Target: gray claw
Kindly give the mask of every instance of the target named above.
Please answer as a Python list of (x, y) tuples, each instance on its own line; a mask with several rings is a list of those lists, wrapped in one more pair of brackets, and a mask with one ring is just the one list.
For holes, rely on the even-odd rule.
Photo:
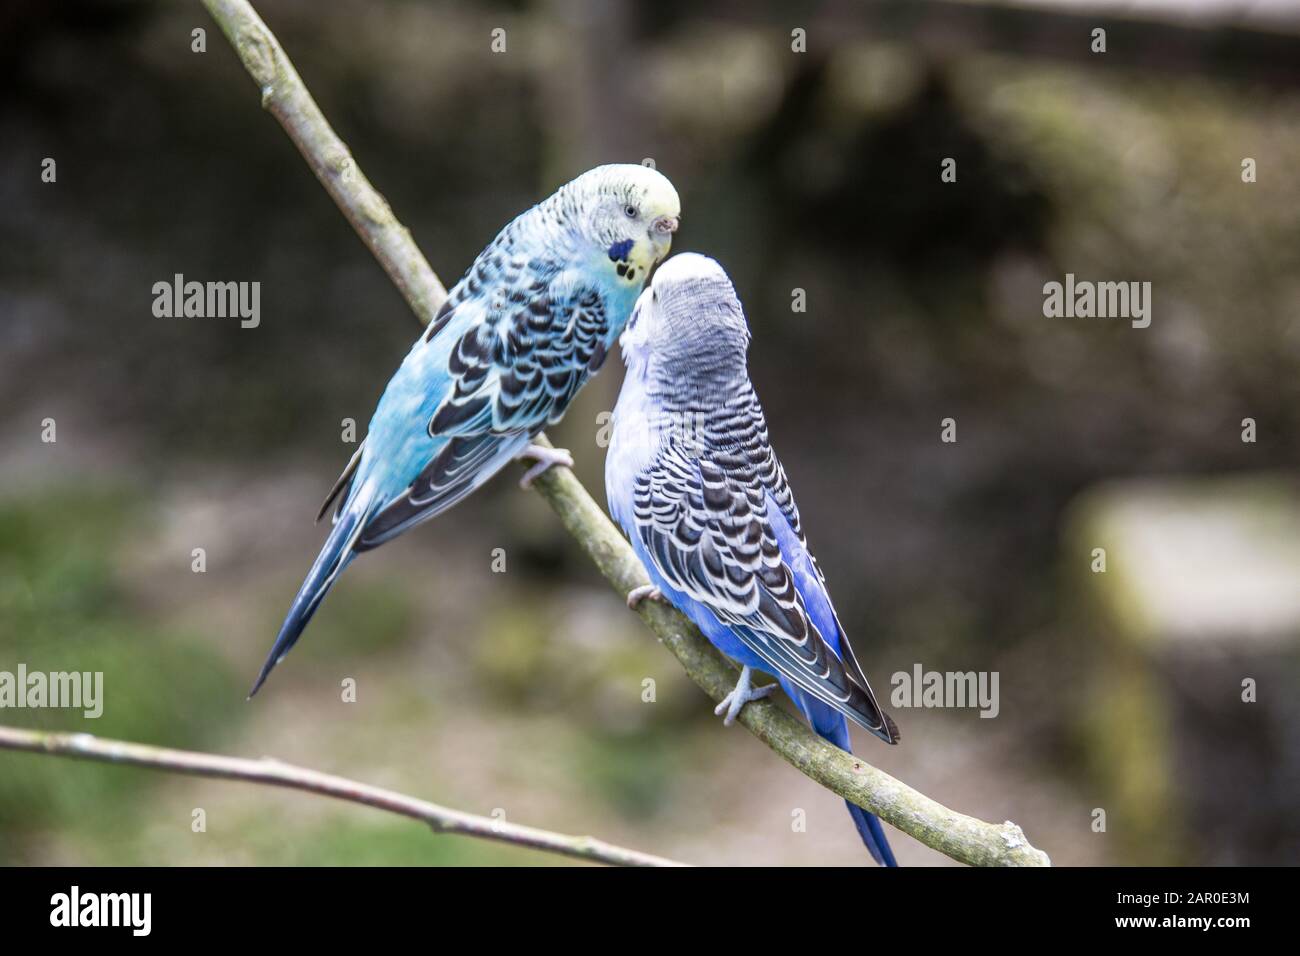
[(533, 481), (552, 467), (556, 465), (572, 468), (575, 463), (568, 449), (550, 448), (530, 443), (517, 457), (534, 459), (536, 462), (525, 474), (520, 481), (520, 487), (525, 490), (529, 489)]
[(726, 712), (723, 722), (725, 726), (730, 726), (744, 705), (750, 701), (765, 698), (778, 687), (775, 683), (756, 688), (751, 684), (751, 668), (744, 666), (734, 688), (715, 708), (714, 715), (721, 715)]
[(647, 584), (635, 588), (628, 593), (626, 599), (627, 606), (633, 610), (637, 609), (643, 600), (647, 599), (654, 600), (663, 600), (663, 595), (660, 589), (656, 585)]

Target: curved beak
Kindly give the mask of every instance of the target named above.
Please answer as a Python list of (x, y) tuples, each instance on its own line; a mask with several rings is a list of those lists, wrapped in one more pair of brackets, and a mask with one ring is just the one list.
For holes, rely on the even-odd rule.
[(662, 234), (668, 234), (675, 233), (679, 226), (679, 217), (665, 216), (659, 216), (653, 222), (653, 228), (655, 232)]

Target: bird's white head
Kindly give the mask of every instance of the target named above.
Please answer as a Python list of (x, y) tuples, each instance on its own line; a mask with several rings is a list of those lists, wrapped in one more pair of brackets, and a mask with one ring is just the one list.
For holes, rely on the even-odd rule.
[(638, 289), (643, 285), (653, 267), (667, 256), (681, 217), (680, 200), (674, 187), (666, 177), (650, 167), (634, 164), (614, 164), (593, 168), (576, 179), (560, 192), (575, 204), (574, 215), (580, 231), (594, 246), (593, 252), (602, 268), (608, 268), (617, 280)]
[(625, 353), (645, 351), (666, 362), (693, 367), (744, 367), (744, 358), (750, 339), (748, 324), (731, 279), (717, 260), (695, 253), (681, 253), (668, 259), (655, 273), (651, 284), (641, 294), (621, 341)]

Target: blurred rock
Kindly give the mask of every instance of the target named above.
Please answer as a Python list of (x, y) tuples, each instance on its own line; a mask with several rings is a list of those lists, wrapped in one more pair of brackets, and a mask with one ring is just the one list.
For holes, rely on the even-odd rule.
[(1084, 580), (1082, 616), (1095, 643), (1090, 690), (1080, 722), (1093, 778), (1106, 793), (1107, 833), (1123, 842), (1134, 860), (1160, 864), (1293, 863), (1300, 852), (1300, 829), (1289, 809), (1300, 803), (1300, 734), (1295, 690), (1300, 672), (1300, 483), (1289, 477), (1245, 476), (1207, 479), (1157, 479), (1111, 483), (1088, 492), (1076, 503), (1066, 541), (1067, 577)]

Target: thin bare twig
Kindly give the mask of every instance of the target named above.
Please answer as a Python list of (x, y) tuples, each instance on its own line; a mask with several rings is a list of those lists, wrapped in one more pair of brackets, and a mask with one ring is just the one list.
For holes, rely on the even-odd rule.
[(308, 792), (383, 810), (423, 822), (439, 833), (458, 834), (531, 848), (591, 862), (625, 866), (680, 866), (684, 864), (610, 844), (589, 836), (570, 836), (471, 814), (345, 778), (283, 763), (270, 758), (248, 759), (142, 745), (81, 734), (41, 732), (0, 726), (0, 749), (46, 754), (147, 768), (197, 776), (243, 781)]

